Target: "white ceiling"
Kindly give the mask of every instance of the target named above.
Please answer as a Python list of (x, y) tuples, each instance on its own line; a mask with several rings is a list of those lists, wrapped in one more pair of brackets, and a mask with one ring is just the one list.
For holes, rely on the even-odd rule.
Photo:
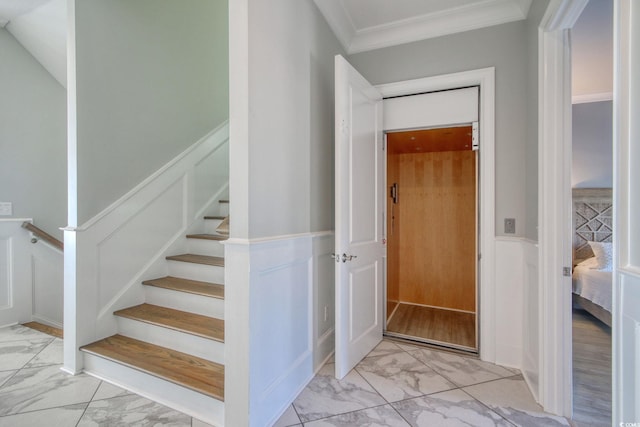
[(7, 23), (22, 15), (31, 11), (48, 2), (50, 0), (0, 0), (0, 27), (5, 27)]
[[(526, 18), (532, 0), (314, 0), (348, 53), (354, 53), (498, 24)], [(613, 37), (612, 0), (591, 0), (572, 31), (573, 53), (573, 96), (584, 102), (611, 97), (613, 81)], [(51, 72), (61, 84), (66, 85), (66, 0), (0, 0), (0, 27), (4, 27)]]
[(347, 52), (349, 54), (416, 41), (439, 36), (525, 19), (532, 0), (356, 0), (313, 0), (320, 10)]

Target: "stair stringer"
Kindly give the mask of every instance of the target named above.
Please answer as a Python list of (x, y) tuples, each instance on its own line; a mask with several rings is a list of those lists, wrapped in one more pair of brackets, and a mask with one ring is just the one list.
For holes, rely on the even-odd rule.
[[(97, 330), (99, 335), (96, 339), (107, 337), (115, 333), (117, 329), (117, 323), (113, 317), (112, 312), (128, 307), (143, 303), (146, 297), (142, 282), (148, 280), (169, 275), (171, 271), (170, 263), (165, 257), (179, 253), (189, 252), (189, 242), (185, 235), (204, 230), (204, 216), (217, 214), (219, 210), (219, 200), (225, 198), (228, 193), (228, 181), (210, 200), (205, 207), (198, 212), (193, 222), (186, 227), (180, 229), (166, 244), (161, 250), (152, 257), (149, 261), (111, 301), (99, 311), (97, 320), (98, 326)], [(216, 274), (211, 280), (222, 283), (224, 273)], [(205, 280), (206, 275), (196, 273), (193, 278)], [(195, 270), (202, 270), (196, 266)]]
[(218, 213), (220, 208), (218, 200), (228, 196), (228, 122), (225, 122), (150, 176), (99, 214), (79, 227), (65, 229), (73, 242), (68, 263), (64, 269), (73, 272), (65, 297), (65, 324), (75, 325), (74, 333), (65, 338), (65, 356), (64, 369), (69, 372), (82, 372), (84, 358), (78, 349), (82, 346), (114, 334), (118, 330), (113, 311), (144, 302), (145, 296), (142, 281), (165, 275), (169, 271), (164, 257), (182, 252), (188, 248), (186, 234), (204, 228), (204, 215)]

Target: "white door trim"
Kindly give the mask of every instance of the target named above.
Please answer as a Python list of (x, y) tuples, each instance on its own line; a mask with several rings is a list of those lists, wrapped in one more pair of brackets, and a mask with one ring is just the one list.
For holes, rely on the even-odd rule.
[(480, 193), (480, 237), (479, 285), (480, 329), (479, 340), (480, 358), (486, 361), (495, 362), (496, 355), (495, 284), (495, 68), (487, 68), (381, 85), (377, 86), (384, 97), (389, 97), (452, 89), (476, 85), (480, 87), (479, 133), (481, 144), (479, 189)]
[(572, 416), (572, 330), (570, 278), (563, 276), (563, 267), (571, 267), (571, 163), (572, 159), (571, 128), (571, 53), (569, 32), (589, 0), (552, 0), (540, 25), (539, 34), (539, 156), (538, 165), (539, 269), (540, 309), (539, 313), (540, 371), (539, 396), (540, 402), (546, 411), (568, 417)]
[(638, 356), (640, 345), (640, 230), (637, 214), (640, 198), (637, 187), (639, 177), (640, 151), (640, 127), (636, 119), (640, 110), (640, 91), (636, 83), (640, 61), (640, 11), (636, 0), (615, 0), (614, 5), (614, 188), (613, 196), (614, 204), (614, 253), (612, 329), (613, 333), (613, 376), (612, 426), (637, 424), (640, 419), (640, 363)]

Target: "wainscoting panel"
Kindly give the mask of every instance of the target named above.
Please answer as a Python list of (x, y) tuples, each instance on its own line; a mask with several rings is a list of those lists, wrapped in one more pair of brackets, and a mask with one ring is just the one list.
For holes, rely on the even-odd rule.
[[(83, 358), (77, 349), (81, 346), (115, 333), (118, 327), (112, 311), (144, 302), (143, 280), (167, 275), (166, 255), (179, 253), (187, 248), (185, 234), (196, 221), (204, 222), (202, 215), (210, 209), (218, 208), (211, 203), (228, 194), (228, 161), (225, 156), (228, 151), (228, 123), (225, 122), (145, 180), (102, 212), (81, 226), (65, 228), (65, 242), (69, 242), (68, 263), (65, 259), (65, 305), (70, 311), (65, 314), (75, 327), (65, 329), (65, 370), (76, 373), (82, 369)], [(217, 171), (205, 170), (219, 166)]]
[[(496, 276), (495, 309), (496, 364), (517, 368), (521, 368), (522, 356), (522, 334), (523, 328), (522, 324), (523, 290), (523, 239), (501, 237), (496, 239)], [(491, 314), (480, 311), (481, 321), (483, 316)]]
[(251, 243), (250, 308), (250, 410), (251, 424), (259, 425), (258, 420), (276, 420), (281, 406), (290, 403), (299, 391), (301, 385), (306, 384), (313, 374), (312, 322), (313, 318), (312, 239), (310, 235)]
[(31, 320), (32, 300), (32, 276), (30, 260), (31, 256), (29, 238), (29, 233), (20, 227), (24, 219), (7, 219), (0, 221), (0, 327), (17, 323), (27, 322)]
[(614, 318), (614, 326), (619, 318), (622, 326), (616, 327), (620, 331), (617, 340), (617, 346), (614, 350), (614, 358), (617, 354), (618, 361), (624, 368), (625, 375), (618, 378), (618, 384), (620, 392), (618, 395), (620, 412), (617, 414), (621, 425), (625, 423), (631, 424), (640, 419), (640, 269), (632, 268), (636, 271), (627, 271), (619, 268), (617, 277), (619, 317), (618, 319)]
[(12, 305), (12, 290), (11, 247), (11, 238), (0, 239), (0, 310), (4, 310), (10, 308)]
[(208, 155), (195, 165), (194, 176), (195, 182), (193, 186), (195, 193), (193, 199), (194, 205), (192, 211), (192, 215), (198, 215), (197, 208), (207, 205), (211, 202), (212, 194), (210, 190), (213, 188), (222, 188), (229, 181), (229, 151), (228, 142), (217, 147), (212, 151)]
[(33, 292), (32, 320), (52, 326), (62, 328), (63, 320), (64, 279), (63, 278), (64, 256), (62, 251), (40, 240), (38, 243), (30, 245), (31, 251), (31, 260)]
[[(233, 306), (225, 314), (226, 351), (225, 374), (227, 381), (225, 388), (226, 425), (270, 425), (276, 421), (313, 377), (316, 369), (334, 352), (334, 291), (333, 286), (334, 264), (331, 258), (334, 237), (332, 231), (254, 240), (230, 239), (225, 243), (225, 253), (229, 261), (225, 266), (226, 300), (227, 307)], [(248, 341), (240, 337), (245, 330), (248, 334)], [(250, 419), (245, 419), (243, 414), (249, 414)]]
[(140, 273), (140, 269), (146, 265), (165, 246), (167, 242), (176, 239), (184, 229), (185, 181), (184, 177), (170, 185), (155, 199), (130, 218), (111, 234), (97, 244), (98, 269), (98, 306), (101, 312), (112, 303), (113, 298), (117, 296), (124, 284), (129, 285), (129, 281)]
[(314, 236), (313, 241), (313, 288), (315, 305), (314, 316), (314, 372), (319, 369), (328, 357), (332, 355), (335, 349), (335, 261), (330, 257), (335, 247), (333, 232)]
[(523, 241), (524, 267), (524, 275), (523, 288), (524, 302), (523, 307), (522, 372), (525, 379), (536, 401), (539, 401), (539, 359), (540, 353), (539, 316), (539, 289), (538, 258), (538, 247), (537, 243), (529, 241)]

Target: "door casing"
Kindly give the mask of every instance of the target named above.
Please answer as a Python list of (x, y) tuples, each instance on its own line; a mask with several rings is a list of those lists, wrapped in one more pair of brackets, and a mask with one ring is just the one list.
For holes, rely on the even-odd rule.
[(480, 219), (478, 224), (479, 230), (479, 258), (477, 280), (479, 284), (478, 312), (483, 314), (479, 319), (478, 343), (480, 359), (494, 363), (496, 357), (495, 280), (495, 139), (495, 69), (492, 67), (481, 69), (380, 85), (376, 86), (384, 98), (447, 90), (479, 85), (479, 136), (482, 154), (480, 158), (478, 168), (480, 172), (478, 187), (480, 195), (478, 208)]

